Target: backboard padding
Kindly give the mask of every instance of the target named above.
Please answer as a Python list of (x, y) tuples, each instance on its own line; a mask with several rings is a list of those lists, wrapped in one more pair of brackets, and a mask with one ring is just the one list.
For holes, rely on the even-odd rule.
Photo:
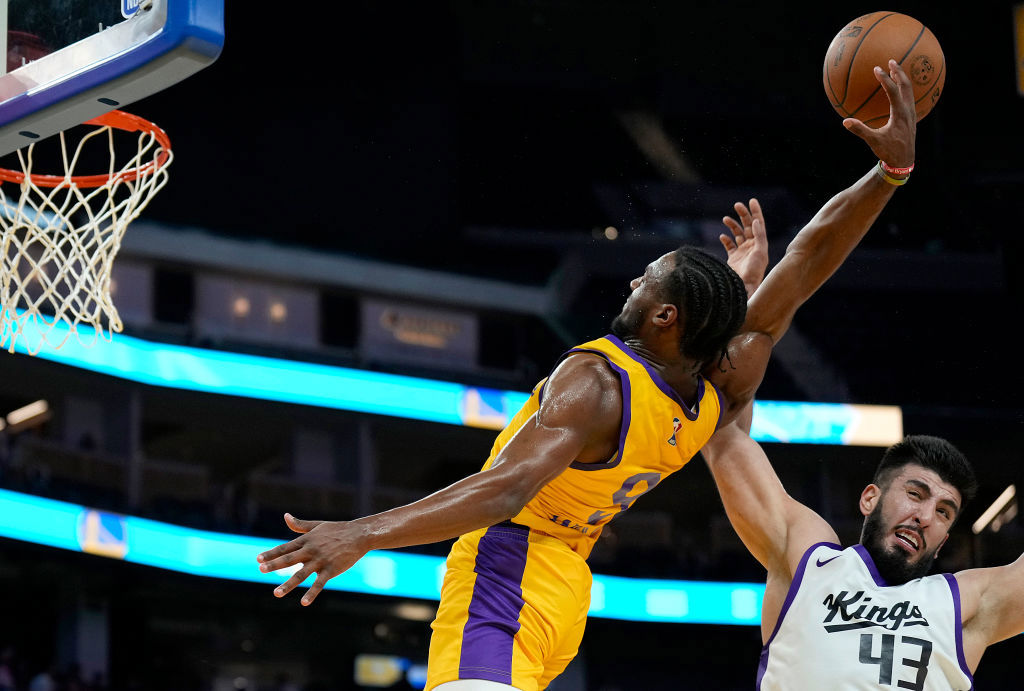
[[(25, 63), (0, 77), (0, 156), (160, 91), (190, 76), (216, 60), (224, 46), (223, 0), (119, 0), (123, 8), (137, 3), (134, 13), (113, 25), (100, 28), (85, 37)], [(16, 26), (10, 26), (4, 34), (8, 44), (17, 44), (15, 55), (34, 52), (32, 44)], [(9, 51), (7, 65), (13, 62)], [(72, 32), (68, 41), (78, 37)]]

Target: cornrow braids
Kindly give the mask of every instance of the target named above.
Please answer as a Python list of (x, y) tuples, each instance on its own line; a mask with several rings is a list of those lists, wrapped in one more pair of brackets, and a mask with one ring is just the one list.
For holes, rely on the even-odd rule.
[(738, 332), (746, 317), (747, 295), (742, 279), (725, 262), (695, 247), (683, 246), (675, 251), (676, 265), (665, 284), (666, 297), (679, 307), (685, 320), (679, 345), (680, 352), (686, 357), (695, 360), (701, 370), (713, 361), (722, 369), (722, 361), (728, 358), (727, 345)]

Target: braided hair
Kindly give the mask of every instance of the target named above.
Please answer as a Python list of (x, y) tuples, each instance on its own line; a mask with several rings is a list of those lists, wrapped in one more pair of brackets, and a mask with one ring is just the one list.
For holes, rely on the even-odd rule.
[(727, 345), (738, 332), (746, 317), (747, 295), (743, 281), (736, 272), (723, 261), (695, 247), (683, 246), (675, 251), (676, 267), (665, 281), (664, 288), (667, 299), (677, 305), (685, 319), (685, 327), (680, 338), (679, 349), (683, 356), (695, 360), (699, 371), (714, 361), (722, 370), (722, 360), (728, 358)]

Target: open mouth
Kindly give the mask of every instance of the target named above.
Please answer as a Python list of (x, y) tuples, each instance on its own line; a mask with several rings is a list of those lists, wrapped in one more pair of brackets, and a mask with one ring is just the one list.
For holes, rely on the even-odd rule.
[(906, 550), (913, 553), (919, 551), (921, 544), (921, 537), (917, 532), (907, 529), (897, 529), (895, 535), (897, 542)]

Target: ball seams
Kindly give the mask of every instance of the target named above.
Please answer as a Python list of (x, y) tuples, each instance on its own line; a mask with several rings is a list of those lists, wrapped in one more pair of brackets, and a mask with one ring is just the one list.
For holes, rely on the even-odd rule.
[[(851, 116), (846, 109), (844, 104), (849, 94), (849, 85), (852, 73), (852, 67), (857, 54), (870, 32), (882, 22), (889, 17), (893, 16), (898, 13), (888, 13), (878, 19), (865, 30), (854, 48), (849, 60), (849, 66), (847, 68), (842, 100), (833, 99), (835, 105), (841, 108), (848, 113), (847, 117)], [(836, 95), (829, 78), (828, 85), (834, 97)], [(827, 60), (826, 58), (825, 68), (827, 73)]]
[[(900, 59), (896, 62), (902, 66), (926, 32), (926, 27), (922, 24), (917, 36)], [(871, 93), (866, 100), (859, 105), (853, 112), (852, 117), (856, 117), (856, 113), (869, 103), (883, 89), (880, 83)]]

